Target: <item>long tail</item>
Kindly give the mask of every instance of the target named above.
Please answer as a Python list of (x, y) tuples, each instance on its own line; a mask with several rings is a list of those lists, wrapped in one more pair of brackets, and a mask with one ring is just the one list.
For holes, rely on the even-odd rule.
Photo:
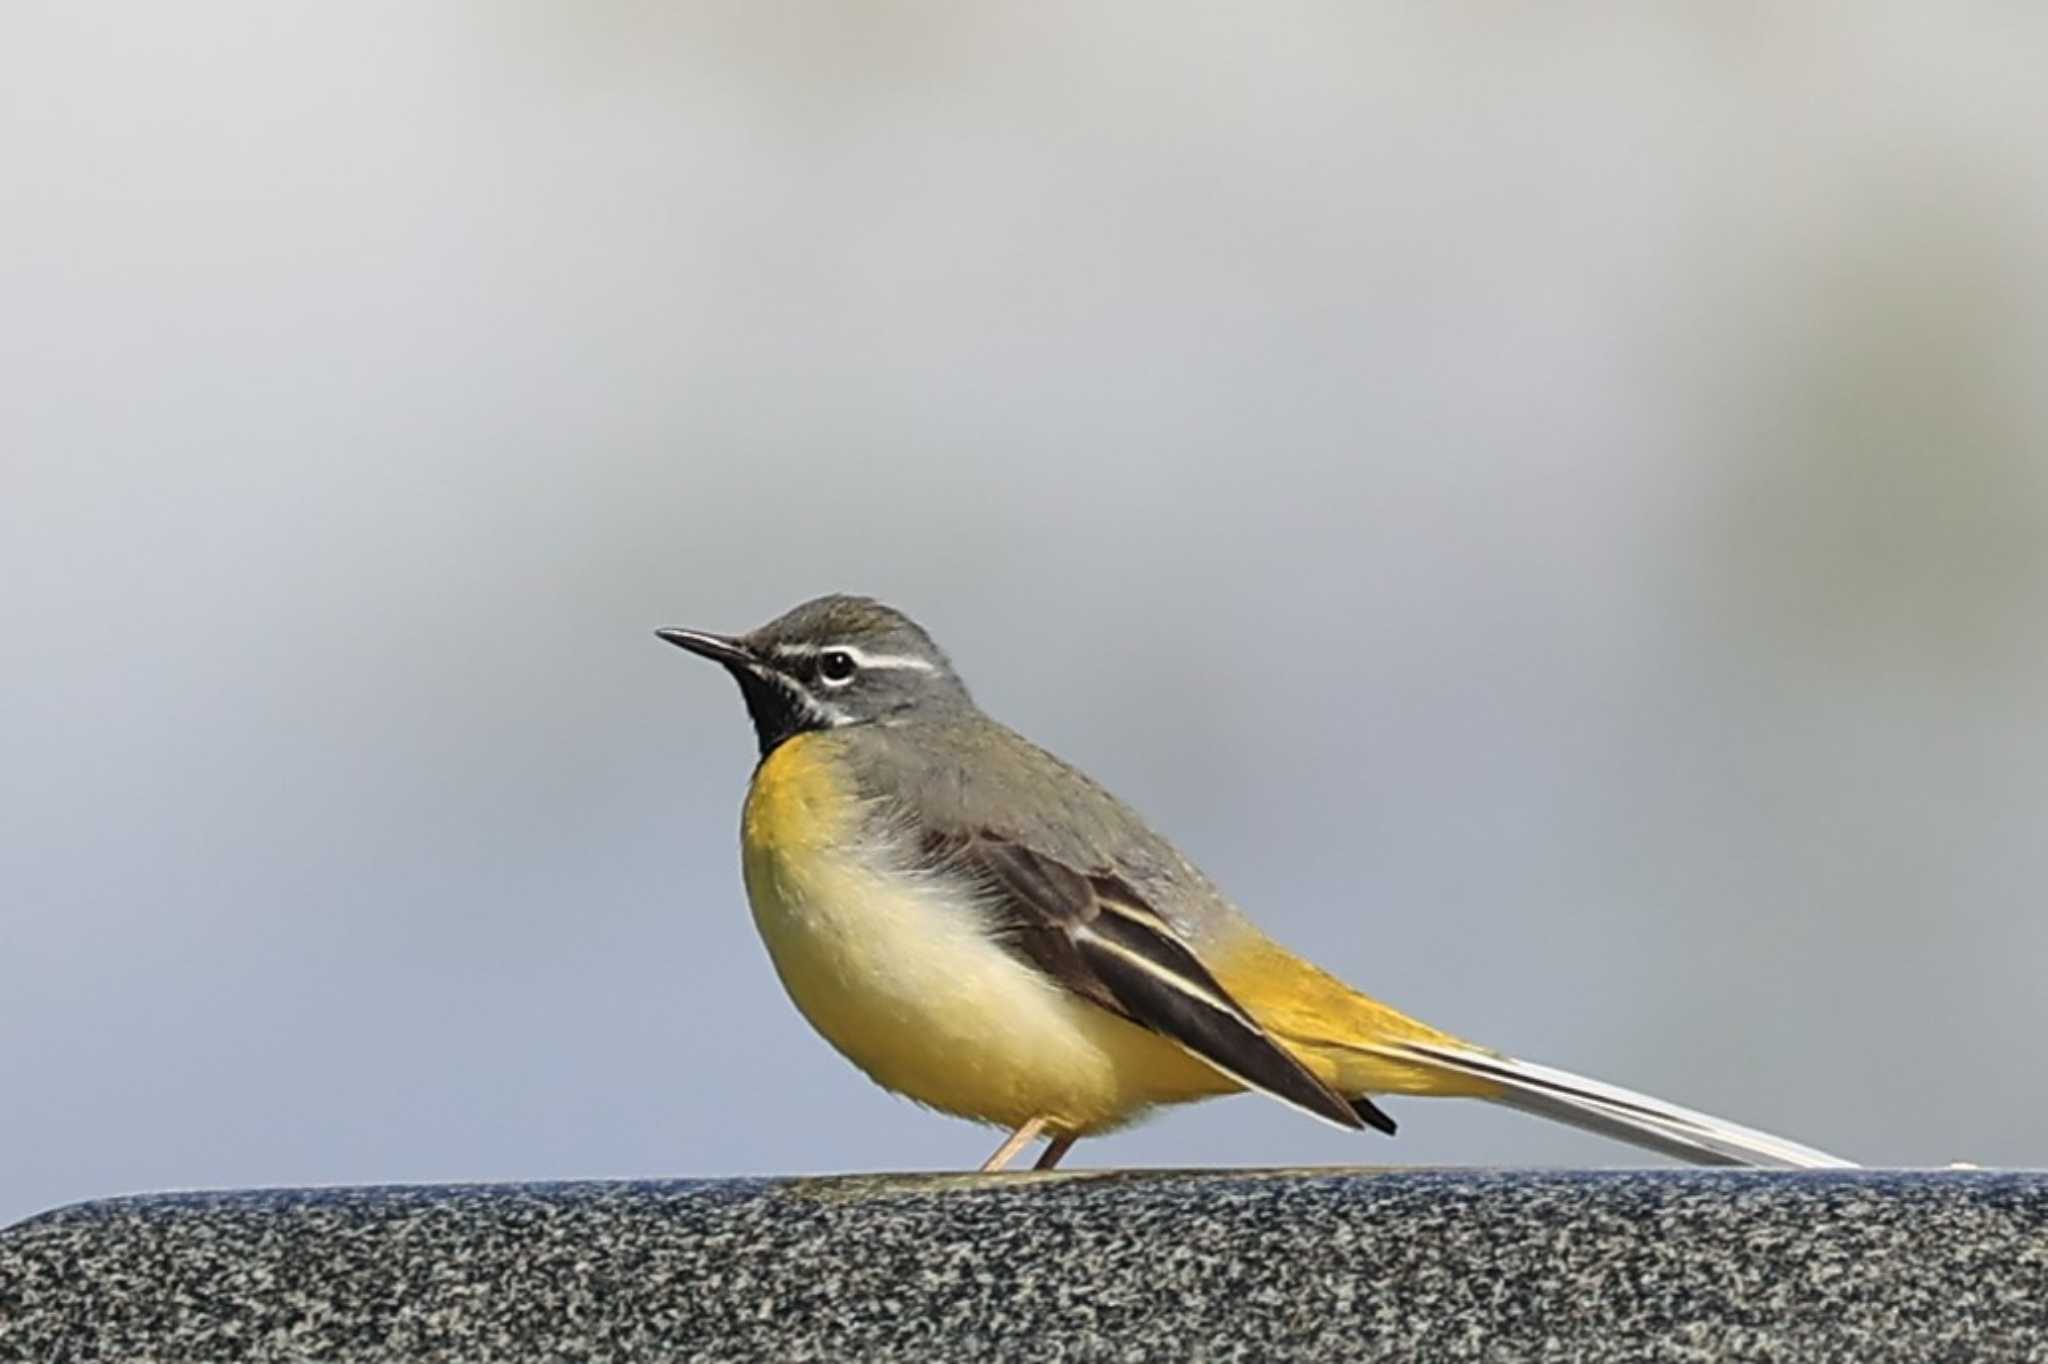
[(1604, 1083), (1479, 1048), (1432, 1040), (1403, 1040), (1372, 1043), (1368, 1049), (1385, 1059), (1399, 1061), (1489, 1084), (1494, 1090), (1481, 1095), (1490, 1101), (1698, 1164), (1803, 1168), (1855, 1168), (1854, 1163), (1804, 1145)]
[(1469, 1044), (1400, 1013), (1254, 934), (1220, 957), (1222, 983), (1339, 1094), (1402, 1094), (1481, 1098), (1698, 1164), (1809, 1168), (1855, 1168), (1853, 1163), (1818, 1150), (1634, 1092)]

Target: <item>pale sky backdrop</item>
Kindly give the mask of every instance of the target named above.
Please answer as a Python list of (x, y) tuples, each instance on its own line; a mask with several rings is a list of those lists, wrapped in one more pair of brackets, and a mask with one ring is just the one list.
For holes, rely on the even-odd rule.
[[(2048, 155), (2048, 9), (2031, 5), (991, 4), (13, 3), (0, 26), (0, 1224), (71, 1199), (187, 1187), (967, 1167), (996, 1137), (883, 1094), (814, 1038), (781, 994), (743, 907), (735, 822), (754, 747), (732, 683), (649, 633), (663, 624), (741, 629), (826, 589), (877, 593), (925, 620), (990, 709), (1134, 801), (1287, 944), (1448, 1029), (1875, 1162), (2048, 1164)], [(1474, 1104), (1389, 1100), (1399, 1139), (1334, 1131), (1243, 1097), (1176, 1112), (1076, 1151), (1076, 1165), (1647, 1162), (1628, 1149)]]

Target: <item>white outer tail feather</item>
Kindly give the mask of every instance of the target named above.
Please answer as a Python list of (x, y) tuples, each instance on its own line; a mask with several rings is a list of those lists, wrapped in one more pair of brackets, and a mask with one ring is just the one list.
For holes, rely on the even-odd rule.
[(1857, 1168), (1855, 1164), (1810, 1147), (1595, 1080), (1483, 1050), (1417, 1041), (1378, 1045), (1372, 1049), (1386, 1055), (1494, 1082), (1506, 1091), (1490, 1101), (1697, 1164), (1794, 1168)]

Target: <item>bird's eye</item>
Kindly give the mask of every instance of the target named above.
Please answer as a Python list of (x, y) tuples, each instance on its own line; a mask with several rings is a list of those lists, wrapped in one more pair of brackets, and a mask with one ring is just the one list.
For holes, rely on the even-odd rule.
[(828, 684), (841, 685), (851, 681), (857, 669), (856, 661), (849, 652), (842, 650), (828, 650), (819, 656), (819, 677)]

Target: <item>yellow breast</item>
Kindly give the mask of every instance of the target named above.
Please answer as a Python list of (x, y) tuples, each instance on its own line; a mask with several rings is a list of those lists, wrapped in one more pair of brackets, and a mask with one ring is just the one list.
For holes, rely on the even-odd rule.
[(888, 847), (874, 846), (862, 832), (859, 803), (837, 762), (844, 738), (828, 731), (799, 736), (780, 745), (757, 769), (742, 817), (743, 872), (756, 924), (790, 998), (823, 1036), (878, 1083), (926, 1105), (966, 1117), (1011, 1126), (1044, 1116), (1054, 1128), (1077, 1135), (1114, 1126), (1152, 1105), (1231, 1091), (1238, 1086), (1170, 1043), (1073, 995), (991, 939), (982, 915), (955, 883), (905, 871)]

